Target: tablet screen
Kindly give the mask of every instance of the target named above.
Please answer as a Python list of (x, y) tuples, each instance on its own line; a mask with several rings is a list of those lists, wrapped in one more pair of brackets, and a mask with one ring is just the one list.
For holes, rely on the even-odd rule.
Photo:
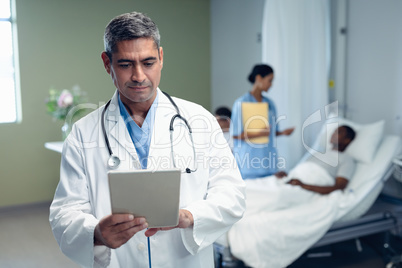
[(109, 171), (108, 175), (112, 213), (114, 214), (123, 213), (127, 213), (132, 214), (136, 217), (145, 217), (149, 225), (149, 228), (162, 227), (172, 227), (178, 224), (179, 217), (180, 185), (181, 171), (176, 169), (153, 171), (145, 170), (123, 171)]

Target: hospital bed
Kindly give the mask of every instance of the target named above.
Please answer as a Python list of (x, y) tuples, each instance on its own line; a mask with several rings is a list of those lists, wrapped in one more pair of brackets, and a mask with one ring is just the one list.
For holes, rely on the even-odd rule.
[[(359, 163), (354, 176), (345, 191), (353, 191), (353, 205), (348, 204), (345, 210), (340, 209), (340, 216), (333, 224), (326, 233), (308, 248), (306, 250), (320, 247), (343, 241), (355, 239), (368, 235), (384, 232), (390, 232), (397, 235), (401, 235), (402, 225), (402, 206), (389, 203), (379, 198), (381, 192), (387, 179), (391, 176), (394, 166), (392, 161), (401, 151), (401, 138), (397, 136), (391, 136), (389, 135), (381, 138), (377, 149), (371, 163)], [(236, 267), (238, 262), (236, 258), (231, 255), (230, 244), (226, 236), (223, 236), (214, 243), (214, 247), (217, 260), (216, 267)], [(383, 246), (388, 247), (386, 239)]]
[(379, 182), (357, 207), (344, 217), (337, 221), (323, 237), (311, 247), (315, 248), (328, 245), (335, 243), (357, 238), (382, 232), (390, 231), (398, 235), (401, 235), (402, 221), (402, 204), (398, 205), (394, 203), (380, 193), (384, 185), (391, 174), (392, 167), (390, 167)]

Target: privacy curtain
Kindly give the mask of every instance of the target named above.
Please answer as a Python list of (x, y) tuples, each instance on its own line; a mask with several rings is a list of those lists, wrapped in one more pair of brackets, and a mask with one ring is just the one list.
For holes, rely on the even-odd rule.
[[(282, 136), (277, 138), (278, 157), (278, 163), (283, 162), (287, 170), (291, 169), (301, 158), (305, 151), (303, 144), (312, 145), (314, 139), (322, 125), (318, 123), (303, 125), (307, 118), (318, 111), (323, 111), (328, 103), (328, 78), (330, 62), (330, 15), (329, 11), (330, 5), (329, 0), (265, 0), (262, 31), (262, 60), (273, 67), (275, 75), (272, 88), (268, 92), (268, 96), (275, 102), (278, 112), (279, 126), (281, 130), (292, 126), (296, 127), (295, 133), (288, 137)], [(322, 120), (325, 120), (324, 112), (322, 112)], [(302, 131), (304, 135), (302, 140)]]

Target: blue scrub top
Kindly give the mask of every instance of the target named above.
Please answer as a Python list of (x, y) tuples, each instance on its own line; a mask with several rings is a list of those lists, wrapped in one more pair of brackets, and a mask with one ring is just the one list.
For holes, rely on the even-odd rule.
[(118, 100), (119, 105), (120, 113), (123, 118), (133, 143), (135, 145), (136, 151), (138, 155), (142, 169), (146, 169), (149, 152), (150, 143), (151, 143), (152, 132), (155, 120), (155, 113), (158, 103), (158, 92), (157, 95), (147, 114), (147, 115), (141, 127), (138, 126), (132, 118), (125, 107), (120, 98), (120, 93)]
[[(276, 124), (277, 115), (275, 106), (272, 100), (264, 96), (263, 95), (262, 102), (268, 102), (270, 131), (269, 140), (268, 144), (251, 144), (245, 140), (233, 139), (233, 151), (237, 164), (242, 175), (243, 179), (253, 179), (271, 175), (277, 172), (277, 165), (278, 165), (276, 145), (276, 132), (279, 131)], [(232, 113), (230, 131), (231, 136), (239, 136), (244, 131), (243, 127), (241, 102), (257, 102), (254, 96), (249, 92), (235, 100), (232, 110)]]

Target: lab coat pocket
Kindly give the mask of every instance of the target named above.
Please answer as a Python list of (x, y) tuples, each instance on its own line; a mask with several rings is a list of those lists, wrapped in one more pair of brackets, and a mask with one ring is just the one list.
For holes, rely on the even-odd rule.
[[(207, 191), (208, 183), (208, 175), (203, 169), (198, 169), (197, 171), (190, 173), (182, 173), (181, 181), (180, 200), (180, 207), (185, 207), (195, 201), (199, 200), (203, 200), (206, 195)], [(201, 188), (204, 191), (200, 191)]]

